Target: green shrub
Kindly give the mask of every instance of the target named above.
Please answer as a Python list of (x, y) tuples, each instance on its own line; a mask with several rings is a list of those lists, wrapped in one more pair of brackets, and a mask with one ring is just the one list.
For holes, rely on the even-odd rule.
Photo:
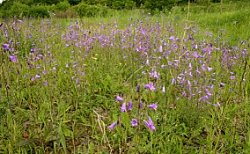
[(27, 16), (29, 12), (29, 6), (18, 2), (14, 2), (9, 11), (8, 10), (8, 15), (6, 16), (15, 17), (13, 16), (20, 17)]
[(29, 15), (31, 17), (36, 17), (45, 18), (50, 16), (49, 11), (48, 13), (48, 8), (44, 6), (33, 6), (30, 8)]
[(74, 7), (71, 7), (65, 11), (59, 11), (55, 12), (55, 17), (60, 18), (77, 18), (78, 16), (77, 12), (74, 10)]
[(81, 17), (85, 16), (88, 5), (83, 3), (81, 3), (75, 6), (74, 7), (74, 8), (79, 16)]
[(77, 14), (81, 17), (87, 17), (102, 16), (106, 16), (107, 14), (107, 8), (103, 6), (95, 5), (88, 5), (84, 3), (81, 3), (74, 7), (76, 10)]
[(148, 0), (147, 2), (146, 0), (144, 7), (149, 10), (152, 12), (150, 13), (154, 13), (158, 12), (157, 13), (161, 11), (165, 12), (171, 10), (171, 9), (174, 5), (173, 1), (171, 0)]
[(174, 6), (173, 8), (172, 6), (171, 13), (174, 14), (181, 14), (185, 13), (185, 11), (184, 7), (180, 6)]
[(55, 6), (56, 10), (62, 11), (66, 11), (69, 7), (70, 9), (70, 3), (67, 1), (63, 1), (61, 2), (55, 5), (57, 6)]
[(123, 1), (116, 1), (112, 2), (112, 8), (115, 9), (120, 10), (125, 8), (125, 2)]
[(130, 0), (129, 0), (125, 2), (125, 9), (132, 9), (136, 7), (136, 3), (134, 1)]

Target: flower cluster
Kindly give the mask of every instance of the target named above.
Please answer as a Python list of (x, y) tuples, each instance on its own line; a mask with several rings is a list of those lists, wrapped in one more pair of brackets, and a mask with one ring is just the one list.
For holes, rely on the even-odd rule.
[[(117, 95), (115, 100), (119, 103), (120, 107), (120, 110), (122, 113), (131, 112), (133, 108), (133, 104), (132, 101), (129, 101), (127, 104), (121, 96)], [(149, 117), (145, 120), (143, 120), (144, 125), (152, 132), (156, 130), (155, 126), (151, 118), (151, 117), (147, 116)], [(139, 126), (141, 117), (136, 117), (138, 118), (132, 118), (130, 122), (130, 123), (132, 127), (136, 127)], [(108, 126), (109, 130), (113, 130), (119, 123), (122, 123), (122, 121), (115, 121), (110, 125)], [(158, 106), (157, 105), (156, 103), (152, 103), (147, 106), (148, 108), (153, 110), (156, 111)], [(142, 110), (143, 106), (143, 102), (141, 101), (138, 105), (137, 111), (138, 110)], [(138, 116), (140, 116), (139, 114)]]

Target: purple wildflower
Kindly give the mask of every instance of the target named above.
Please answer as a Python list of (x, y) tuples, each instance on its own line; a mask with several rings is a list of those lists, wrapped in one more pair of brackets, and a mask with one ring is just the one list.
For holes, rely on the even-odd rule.
[(159, 50), (159, 52), (163, 52), (163, 48), (162, 45), (160, 45)]
[(148, 105), (148, 107), (154, 110), (156, 110), (158, 106), (156, 105), (158, 104), (155, 103)]
[(129, 102), (128, 103), (128, 110), (131, 111), (133, 107), (133, 105), (131, 101)]
[(208, 95), (204, 95), (206, 96), (201, 96), (203, 97), (199, 98), (199, 101), (205, 102), (209, 100), (210, 97)]
[(123, 101), (123, 98), (118, 95), (117, 97), (116, 95), (116, 101), (121, 102)]
[(199, 58), (200, 57), (198, 53), (195, 51), (193, 54), (194, 58)]
[(155, 85), (151, 82), (150, 83), (145, 85), (144, 87), (145, 89), (149, 89), (151, 91), (155, 91), (157, 89), (153, 86)]
[(211, 67), (207, 67), (207, 68), (209, 72), (213, 70), (213, 68)]
[(46, 80), (44, 83), (44, 86), (48, 86), (48, 82)]
[(226, 84), (221, 82), (220, 85), (220, 87), (225, 87)]
[(141, 30), (141, 34), (144, 35), (146, 35), (146, 30), (142, 28)]
[(142, 100), (139, 104), (138, 108), (141, 109), (142, 109), (143, 105), (143, 104)]
[(207, 89), (205, 89), (206, 95), (208, 96), (212, 96), (212, 93)]
[(201, 73), (198, 68), (197, 66), (196, 71), (199, 75), (200, 73), (201, 75)]
[(174, 36), (171, 36), (170, 35), (169, 40), (174, 41), (175, 39), (175, 37)]
[(176, 80), (177, 79), (173, 78), (172, 77), (171, 84), (176, 84)]
[(198, 45), (196, 44), (191, 47), (194, 49), (198, 49)]
[(191, 69), (192, 71), (192, 63), (189, 63), (189, 67), (188, 65), (190, 71)]
[(232, 74), (230, 77), (231, 80), (234, 80), (235, 78), (234, 74), (233, 76)]
[(44, 70), (42, 72), (44, 75), (48, 73), (46, 72), (48, 71)]
[(211, 104), (216, 107), (220, 107), (221, 106), (219, 102), (215, 103), (217, 104)]
[(15, 55), (10, 55), (9, 58), (11, 62), (17, 62), (17, 56)]
[(32, 53), (33, 53), (37, 50), (35, 48), (31, 48), (30, 51)]
[(36, 73), (35, 78), (40, 78), (41, 77), (38, 73), (37, 75)]
[(115, 122), (113, 122), (109, 127), (108, 125), (109, 130), (113, 130), (118, 123), (116, 120)]
[(30, 81), (31, 79), (31, 81), (35, 81), (35, 77), (31, 77)]
[(171, 66), (173, 65), (173, 62), (169, 61), (168, 60), (168, 65)]
[(189, 72), (189, 76), (192, 77), (193, 77), (193, 76), (192, 72)]
[(134, 127), (138, 126), (138, 122), (137, 119), (132, 119), (131, 121), (131, 125)]
[(40, 74), (36, 74), (33, 78), (32, 76), (30, 80), (33, 81), (34, 81), (42, 76), (38, 75)]
[(159, 73), (157, 71), (153, 70), (149, 73), (150, 78), (153, 78), (158, 79), (159, 77)]
[(153, 122), (151, 118), (149, 116), (147, 121), (145, 120), (144, 119), (144, 123), (146, 126), (147, 127), (151, 130), (149, 131), (153, 131), (151, 132), (155, 131), (155, 127)]
[(201, 67), (203, 71), (206, 71), (206, 65), (204, 64), (203, 63)]
[(121, 112), (126, 112), (127, 111), (126, 108), (126, 103), (123, 103), (121, 107)]
[(184, 90), (182, 93), (183, 98), (184, 97), (188, 96), (187, 95), (187, 94)]
[(5, 50), (9, 50), (10, 48), (9, 49), (9, 44), (6, 43), (2, 45), (3, 49)]

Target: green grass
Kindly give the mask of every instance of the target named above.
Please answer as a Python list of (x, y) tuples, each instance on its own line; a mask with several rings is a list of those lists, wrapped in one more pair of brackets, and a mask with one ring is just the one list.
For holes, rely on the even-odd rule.
[[(204, 30), (213, 32), (221, 37), (230, 44), (236, 45), (239, 42), (243, 40), (249, 40), (250, 32), (247, 27), (250, 25), (249, 17), (250, 13), (249, 8), (249, 3), (247, 2), (237, 2), (233, 3), (213, 4), (206, 6), (192, 5), (190, 6), (189, 19), (191, 22), (197, 24)], [(181, 16), (182, 12), (175, 11), (177, 14), (172, 15), (182, 19), (183, 19), (183, 16)], [(185, 13), (187, 13), (188, 9), (187, 7), (184, 7)], [(177, 8), (176, 10), (180, 9), (181, 8)]]
[[(13, 30), (11, 21), (4, 23), (0, 38), (1, 44), (11, 40), (14, 44), (18, 62), (13, 64), (7, 57), (14, 52), (7, 52), (1, 49), (0, 54), (0, 153), (250, 153), (250, 128), (249, 124), (250, 116), (249, 94), (250, 90), (249, 57), (241, 58), (229, 61), (230, 66), (226, 66), (221, 62), (223, 49), (230, 49), (227, 54), (231, 56), (241, 56), (237, 53), (245, 49), (249, 50), (249, 18), (250, 13), (246, 6), (238, 9), (240, 5), (229, 4), (233, 8), (221, 13), (218, 11), (198, 13), (190, 11), (189, 17), (184, 13), (175, 13), (168, 15), (157, 15), (151, 16), (139, 10), (115, 12), (111, 18), (88, 18), (80, 20), (74, 19), (29, 20), (25, 18), (22, 24), (17, 22), (18, 31)], [(198, 97), (190, 99), (182, 96), (182, 92), (186, 90), (187, 84), (180, 86), (171, 84), (171, 79), (187, 70), (190, 61), (194, 67), (200, 66), (199, 59), (190, 59), (181, 52), (184, 47), (193, 52), (191, 43), (196, 43), (202, 46), (206, 43), (211, 43), (222, 50), (213, 52), (211, 56), (204, 60), (206, 64), (213, 68), (213, 72), (207, 72), (200, 76), (187, 77), (191, 82), (198, 81), (197, 89), (214, 83), (212, 104), (221, 103), (220, 108), (200, 101)], [(119, 40), (122, 36), (115, 30), (124, 31), (131, 25), (131, 36), (127, 36), (128, 42), (135, 42), (132, 37), (137, 34), (138, 27), (153, 30), (150, 34), (150, 41), (155, 43), (146, 56), (129, 48), (122, 49)], [(108, 36), (115, 40), (113, 46), (103, 46), (97, 41), (93, 43), (89, 51), (84, 47), (74, 46), (80, 41), (87, 42), (88, 37), (96, 37), (97, 33)], [(144, 85), (152, 80), (147, 75), (155, 67), (162, 77), (156, 81), (157, 91), (153, 92), (144, 89)], [(134, 108), (131, 112), (120, 113), (120, 104), (115, 101), (116, 95), (123, 95), (125, 102), (133, 101)], [(158, 50), (162, 39), (168, 43), (163, 49), (176, 51), (169, 54), (168, 58), (156, 59), (163, 54), (152, 50)], [(144, 106), (140, 111), (137, 107), (142, 98), (146, 104), (157, 102), (158, 106), (157, 112)], [(143, 120), (147, 120), (147, 115), (152, 118), (156, 128), (156, 132), (150, 132), (144, 125)], [(181, 39), (176, 50), (171, 48), (171, 42), (168, 38), (173, 35)], [(162, 68), (160, 66), (176, 59), (180, 61), (180, 67), (176, 68), (169, 66)], [(107, 128), (110, 124), (118, 119), (122, 122), (112, 131)], [(65, 34), (72, 34), (73, 30), (79, 34), (75, 39), (65, 40)], [(135, 128), (130, 126), (131, 118), (138, 118), (139, 126)], [(192, 35), (196, 41), (186, 40), (188, 33)], [(236, 80), (230, 80), (230, 72), (235, 72)], [(30, 49), (34, 47), (38, 50), (34, 54), (30, 54)], [(42, 59), (34, 60), (38, 53), (43, 55)], [(140, 92), (135, 92), (138, 84), (142, 87)], [(33, 81), (30, 79), (37, 74), (41, 76)], [(224, 88), (219, 87), (220, 82), (227, 83)], [(8, 37), (4, 37), (4, 30), (8, 30)], [(166, 87), (166, 93), (161, 92), (162, 86)], [(150, 61), (150, 65), (145, 64), (147, 57)], [(213, 36), (206, 36), (208, 32), (213, 32)], [(240, 50), (232, 50), (235, 45)], [(245, 40), (245, 44), (240, 43)], [(210, 80), (212, 77), (215, 81)], [(48, 82), (47, 86), (43, 85)], [(69, 28), (70, 24), (73, 28)]]

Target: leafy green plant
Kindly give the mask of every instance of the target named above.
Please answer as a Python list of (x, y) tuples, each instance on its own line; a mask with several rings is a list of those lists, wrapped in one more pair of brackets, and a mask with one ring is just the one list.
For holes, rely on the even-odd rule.
[(127, 0), (125, 3), (125, 4), (124, 8), (127, 9), (132, 9), (136, 7), (136, 3), (135, 2), (131, 0)]
[(51, 16), (50, 15), (47, 8), (44, 6), (33, 6), (30, 8), (29, 15), (31, 17), (40, 17), (43, 18)]
[(80, 4), (73, 8), (77, 9), (76, 10), (76, 11), (80, 17), (89, 17), (102, 16), (106, 16), (107, 12), (107, 8), (102, 6), (94, 5), (88, 5), (84, 3), (80, 3)]
[(117, 1), (113, 1), (112, 4), (112, 9), (115, 9), (120, 10), (125, 8), (125, 2), (120, 0), (115, 0)]
[(57, 3), (55, 7), (57, 11), (58, 10), (61, 11), (65, 11), (70, 8), (70, 3), (67, 1), (64, 1)]
[(161, 11), (166, 10), (170, 10), (174, 5), (173, 1), (171, 0), (147, 0), (145, 3), (144, 7), (152, 12), (154, 12), (156, 10)]
[(8, 12), (8, 16), (14, 17), (15, 16), (20, 17), (27, 16), (29, 12), (29, 6), (18, 2), (14, 2), (9, 11), (6, 12)]

